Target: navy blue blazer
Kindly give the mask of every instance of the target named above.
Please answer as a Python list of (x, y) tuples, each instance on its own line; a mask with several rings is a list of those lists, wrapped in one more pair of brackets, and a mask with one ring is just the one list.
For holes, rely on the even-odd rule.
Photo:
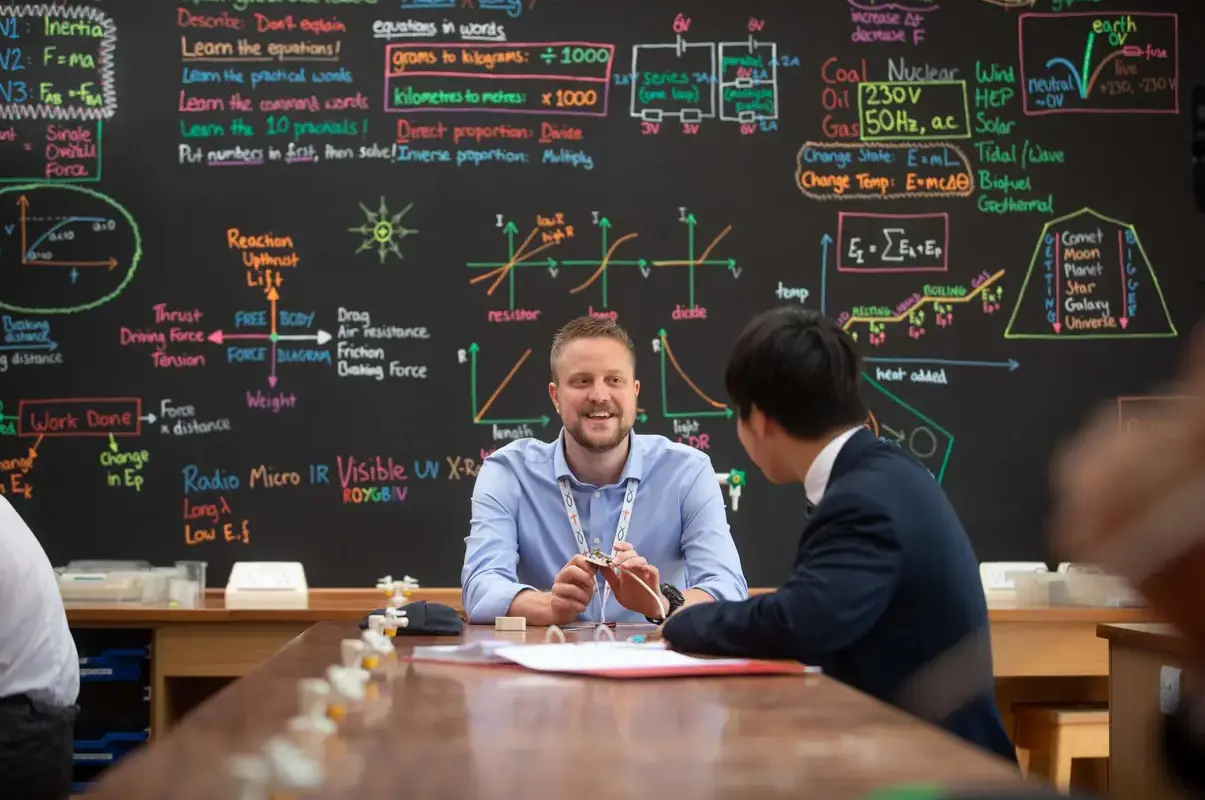
[(987, 609), (976, 557), (954, 509), (933, 476), (911, 456), (863, 428), (849, 438), (836, 457), (825, 493), (806, 521), (790, 576), (778, 590), (741, 601), (698, 604), (683, 608), (665, 623), (662, 636), (676, 650), (699, 654), (794, 660), (821, 667), (826, 674), (1016, 763), (1015, 749), (1004, 729), (996, 703)]

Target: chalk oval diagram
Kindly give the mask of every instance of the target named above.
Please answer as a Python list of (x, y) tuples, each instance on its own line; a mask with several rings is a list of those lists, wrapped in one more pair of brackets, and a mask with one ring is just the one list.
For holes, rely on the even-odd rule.
[(66, 184), (31, 183), (0, 188), (0, 309), (25, 314), (75, 314), (96, 308), (118, 297), (132, 281), (141, 257), (141, 237), (137, 224), (129, 212), (115, 200), (92, 189)]

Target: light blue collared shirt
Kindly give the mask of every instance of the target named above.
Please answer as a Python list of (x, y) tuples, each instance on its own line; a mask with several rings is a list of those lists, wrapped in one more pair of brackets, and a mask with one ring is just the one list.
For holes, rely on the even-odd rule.
[[(683, 590), (697, 587), (721, 602), (746, 599), (747, 585), (727, 520), (724, 501), (710, 458), (701, 451), (656, 435), (632, 434), (629, 457), (617, 483), (602, 487), (578, 482), (565, 461), (562, 432), (552, 443), (526, 437), (501, 448), (482, 461), (472, 495), (472, 515), (462, 575), (462, 602), (471, 623), (491, 623), (497, 616), (505, 616), (515, 596), (524, 589), (549, 591), (557, 574), (579, 551), (557, 479), (567, 476), (589, 546), (610, 554), (628, 478), (639, 481), (626, 539), (638, 553), (659, 570), (660, 580)], [(587, 622), (603, 622), (602, 603), (606, 622), (645, 622), (644, 615), (623, 608), (605, 588), (605, 579), (600, 572), (594, 600), (578, 619)]]

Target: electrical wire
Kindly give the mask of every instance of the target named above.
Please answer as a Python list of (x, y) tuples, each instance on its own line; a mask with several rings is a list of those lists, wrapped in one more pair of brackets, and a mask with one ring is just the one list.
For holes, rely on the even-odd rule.
[(609, 567), (617, 573), (623, 572), (637, 581), (653, 598), (657, 603), (659, 609), (663, 620), (668, 616), (669, 610), (668, 601), (651, 588), (648, 584), (630, 570), (627, 570), (620, 566), (612, 564)]

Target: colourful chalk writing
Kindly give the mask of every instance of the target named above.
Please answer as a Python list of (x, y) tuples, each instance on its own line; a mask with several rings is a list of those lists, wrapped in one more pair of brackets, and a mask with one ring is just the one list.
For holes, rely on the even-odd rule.
[[(711, 397), (702, 390), (682, 366), (670, 343), (667, 330), (661, 329), (652, 341), (653, 351), (658, 355), (661, 392), (661, 411), (663, 418), (671, 420), (731, 419), (734, 412), (730, 406)], [(674, 403), (670, 401), (671, 393), (675, 398)], [(698, 432), (696, 426), (691, 432)], [(683, 393), (683, 388), (690, 390)]]
[(1154, 270), (1133, 226), (1086, 208), (1048, 222), (1042, 230), (1006, 331), (1005, 338), (1038, 339), (1166, 338), (1178, 335)]
[(134, 276), (141, 254), (141, 237), (137, 224), (125, 209), (109, 197), (89, 188), (67, 184), (21, 184), (0, 187), (0, 224), (5, 232), (4, 265), (18, 274), (20, 279), (0, 282), (0, 309), (32, 315), (72, 314), (101, 306), (121, 294)]
[(204, 352), (196, 352), (204, 348), (206, 336), (200, 323), (204, 315), (199, 309), (171, 309), (164, 303), (157, 303), (152, 308), (148, 325), (132, 327), (123, 325), (118, 330), (119, 343), (123, 346), (141, 346), (149, 350), (148, 354), (155, 367), (172, 369), (202, 367), (206, 364)]
[(821, 94), (821, 104), (825, 114), (820, 124), (823, 138), (837, 140), (861, 140), (857, 95), (857, 87), (862, 81), (869, 80), (867, 62), (864, 58), (855, 64), (842, 63), (836, 56), (830, 56), (821, 63), (820, 74), (824, 87)]
[(909, 452), (925, 466), (939, 483), (943, 481), (955, 443), (955, 437), (936, 421), (897, 396), (864, 371), (861, 378), (868, 388), (867, 398), (870, 411), (865, 426), (874, 434), (888, 441), (892, 441)]
[(54, 399), (22, 399), (18, 406), (18, 436), (75, 437), (110, 436), (137, 436), (141, 434), (142, 415), (140, 398), (58, 398)]
[(317, 163), (322, 143), (364, 139), (368, 133), (369, 98), (350, 87), (354, 80), (353, 70), (341, 65), (343, 37), (349, 33), (348, 25), (339, 19), (321, 14), (267, 14), (259, 12), (209, 15), (178, 8), (176, 23), (180, 30), (181, 86), (177, 98), (179, 141), (177, 148), (177, 163), (220, 167), (257, 166), (271, 161), (286, 165)]
[(251, 540), (251, 527), (248, 518), (235, 514), (227, 495), (239, 489), (241, 482), (236, 475), (219, 469), (203, 472), (196, 464), (187, 464), (182, 471), (184, 490), (182, 518), (184, 522), (184, 543), (190, 546), (221, 543), (249, 544)]
[(636, 273), (646, 281), (655, 269), (670, 268), (669, 273), (684, 272), (688, 303), (674, 305), (673, 319), (701, 319), (706, 317), (706, 308), (696, 303), (697, 270), (706, 267), (723, 267), (734, 280), (740, 278), (741, 270), (734, 258), (716, 258), (718, 245), (730, 233), (732, 226), (724, 226), (701, 250), (696, 240), (697, 218), (683, 205), (679, 210), (677, 221), (685, 228), (685, 258), (623, 258), (619, 248), (631, 249), (640, 233), (630, 230), (618, 230), (609, 216), (594, 210), (590, 220), (599, 242), (597, 259), (556, 259), (551, 254), (543, 255), (552, 248), (562, 249), (592, 228), (574, 222), (561, 211), (538, 215), (525, 236), (519, 225), (498, 215), (496, 225), (506, 240), (506, 260), (469, 262), (465, 265), (475, 273), (468, 280), (470, 285), (484, 284), (486, 296), (491, 296), (506, 282), (507, 309), (487, 311), (487, 321), (497, 323), (532, 322), (540, 318), (541, 310), (516, 306), (516, 269), (540, 268), (556, 280), (564, 268), (590, 270), (585, 279), (573, 278), (569, 294), (574, 295), (597, 286), (599, 307), (589, 304), (585, 312), (595, 317), (616, 319), (618, 315), (609, 309), (613, 268), (629, 275)]
[(1174, 114), (1179, 113), (1178, 14), (1170, 13), (1107, 11), (1089, 11), (1065, 13), (1023, 13), (1018, 16), (1018, 42), (1023, 110), (1027, 116), (1066, 113), (1119, 113)]
[(903, 327), (909, 340), (919, 340), (932, 330), (949, 328), (953, 324), (955, 307), (977, 303), (982, 314), (989, 315), (997, 313), (1002, 290), (998, 284), (1006, 270), (991, 272), (981, 271), (968, 285), (954, 284), (925, 285), (922, 291), (914, 293), (891, 307), (872, 305), (858, 305), (837, 315), (835, 320), (857, 340), (865, 330), (867, 342), (873, 347), (880, 347), (888, 341), (889, 330)]
[(633, 45), (631, 73), (615, 73), (615, 85), (630, 87), (629, 115), (640, 120), (642, 135), (661, 134), (663, 122), (677, 120), (683, 134), (696, 135), (706, 120), (717, 119), (723, 122), (738, 123), (742, 135), (776, 132), (779, 113), (779, 69), (799, 66), (799, 57), (789, 54), (780, 54), (777, 43), (762, 41), (759, 37), (765, 26), (764, 21), (753, 18), (747, 24), (749, 34), (744, 41), (700, 42), (683, 38), (690, 25), (683, 20), (673, 25), (676, 36), (673, 42)]
[(431, 336), (429, 330), (424, 326), (411, 327), (388, 325), (372, 325), (372, 316), (368, 311), (347, 309), (340, 306), (337, 317), (339, 328), (336, 334), (336, 362), (337, 374), (341, 377), (364, 377), (379, 381), (389, 379), (410, 379), (425, 380), (428, 376), (427, 364), (408, 364), (396, 359), (390, 359), (387, 349), (384, 345), (385, 341), (428, 340)]
[(114, 437), (110, 435), (107, 447), (100, 451), (99, 462), (104, 469), (105, 481), (107, 487), (130, 489), (140, 493), (146, 481), (142, 470), (150, 460), (150, 453), (145, 449), (136, 449), (122, 450)]
[(391, 456), (383, 457), (378, 455), (364, 458), (353, 455), (336, 456), (336, 469), (342, 493), (342, 503), (351, 505), (401, 503), (405, 501), (408, 488), (405, 484), (410, 479), (405, 466)]
[(975, 187), (975, 178), (966, 154), (952, 143), (882, 143), (872, 144), (832, 143), (808, 141), (797, 152), (795, 185), (807, 198), (819, 200), (899, 199), (904, 198), (969, 197)]
[(114, 76), (115, 24), (105, 13), (95, 8), (41, 4), (0, 6), (0, 35), (9, 44), (0, 48), (0, 119), (98, 120), (112, 117), (117, 108)]
[(859, 125), (862, 141), (908, 141), (941, 140), (970, 138), (971, 134), (966, 81), (957, 80), (925, 82), (860, 82), (858, 88)]
[(927, 39), (926, 24), (929, 15), (940, 8), (933, 0), (909, 0), (905, 2), (877, 0), (847, 0), (853, 29), (849, 37), (852, 42), (860, 44), (874, 44), (887, 43), (919, 45)]
[(386, 72), (384, 110), (393, 112), (456, 111), (488, 110), (498, 113), (586, 116), (606, 116), (614, 45), (589, 42), (489, 43), (450, 43), (435, 45), (389, 44), (385, 51)]
[[(517, 426), (536, 425), (547, 426), (551, 419), (547, 414), (515, 414), (511, 416), (504, 411), (500, 415), (495, 409), (495, 405), (502, 395), (504, 408), (509, 399), (504, 396), (505, 391), (532, 354), (531, 348), (525, 349), (503, 377), (497, 381), (495, 388), (486, 396), (485, 391), (479, 391), (479, 356), (480, 348), (475, 342), (457, 352), (458, 363), (469, 365), (469, 399), (472, 423), (476, 425), (501, 426)], [(490, 373), (494, 372), (492, 363)], [(483, 372), (485, 365), (480, 365)]]
[[(193, 405), (180, 404), (168, 397), (159, 402), (159, 434), (177, 436), (195, 436), (232, 431), (231, 419), (225, 417), (213, 418), (201, 417)], [(150, 422), (154, 423), (154, 414)]]
[(0, 178), (0, 183), (14, 183), (35, 180), (57, 183), (94, 183), (100, 180), (102, 173), (102, 120), (65, 121), (52, 120), (20, 119), (0, 123), (0, 156), (5, 162), (5, 175)]
[[(300, 264), (293, 237), (269, 231), (247, 232), (234, 227), (226, 229), (226, 247), (240, 251), (245, 286), (255, 288), (264, 296), (260, 308), (239, 309), (233, 313), (233, 330), (216, 329), (205, 338), (210, 342), (224, 346), (227, 363), (259, 363), (268, 365), (267, 384), (273, 390), (278, 384), (278, 365), (309, 363), (333, 366), (332, 354), (324, 346), (333, 338), (327, 331), (315, 328), (316, 311), (285, 308), (281, 298), (281, 288), (285, 283), (285, 273), (294, 271)], [(283, 408), (296, 408), (296, 396), (291, 394), (256, 391), (246, 394), (248, 408), (270, 409), (275, 412)]]
[(974, 153), (978, 163), (979, 191), (976, 201), (977, 209), (984, 213), (998, 215), (1021, 213), (1054, 213), (1054, 196), (1034, 182), (1044, 177), (1025, 174), (1032, 168), (1066, 163), (1065, 151), (1042, 146), (1028, 138), (1019, 141), (1007, 139), (1014, 131), (1016, 120), (1005, 116), (1018, 95), (1015, 89), (1016, 71), (1012, 65), (977, 61), (975, 67), (976, 83), (974, 93), (975, 113), (974, 132), (981, 137), (974, 145)]
[(475, 8), (485, 11), (497, 11), (505, 13), (508, 17), (517, 18), (526, 10), (530, 11), (535, 5), (534, 0), (529, 0), (525, 10), (523, 0), (400, 0), (400, 8), (404, 9), (425, 10), (432, 9)]
[(926, 214), (878, 214), (851, 212), (840, 212), (838, 216), (838, 251), (837, 270), (844, 272), (943, 272), (948, 270), (949, 218), (946, 212)]

